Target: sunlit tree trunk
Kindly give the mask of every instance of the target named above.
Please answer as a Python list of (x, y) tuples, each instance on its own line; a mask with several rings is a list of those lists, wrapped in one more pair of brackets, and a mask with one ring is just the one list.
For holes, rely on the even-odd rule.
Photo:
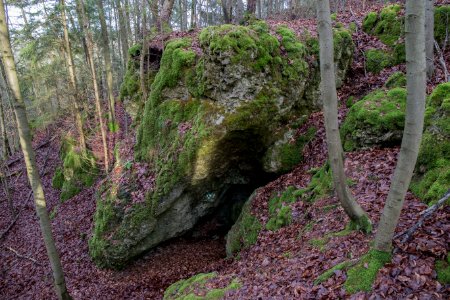
[(426, 78), (425, 31), (425, 1), (417, 0), (406, 0), (405, 29), (406, 64), (407, 72), (407, 94), (406, 117), (402, 143), (390, 189), (377, 231), (374, 248), (381, 251), (390, 251), (394, 234), (402, 208), (405, 196), (409, 186), (417, 158), (421, 141), (424, 121), (424, 115), (426, 91)]
[(86, 40), (88, 53), (89, 65), (91, 73), (94, 92), (95, 102), (96, 109), (101, 132), (104, 155), (105, 170), (109, 173), (109, 159), (106, 132), (104, 124), (100, 98), (97, 78), (94, 60), (93, 45), (91, 34), (89, 28), (89, 22), (85, 10), (83, 0), (76, 0), (77, 7), (80, 13), (79, 20)]
[(56, 289), (56, 293), (59, 299), (71, 299), (71, 298), (66, 288), (64, 276), (59, 256), (52, 234), (51, 223), (47, 212), (46, 203), (44, 192), (36, 162), (34, 151), (32, 147), (32, 141), (25, 106), (22, 98), (13, 55), (11, 49), (4, 4), (4, 0), (0, 0), (0, 44), (1, 56), (4, 64), (7, 80), (12, 91), (14, 104), (14, 109), (20, 138), (20, 142), (26, 166), (29, 181), (33, 191), (36, 211), (39, 218), (40, 226), (52, 270)]
[(7, 134), (5, 122), (5, 117), (3, 107), (3, 95), (1, 91), (0, 92), (0, 127), (2, 142), (2, 154), (4, 159), (8, 158), (11, 154), (9, 143), (9, 140)]
[(344, 170), (342, 146), (339, 131), (337, 104), (337, 98), (334, 59), (333, 36), (331, 22), (329, 0), (317, 0), (318, 34), (319, 32), (320, 56), (321, 86), (321, 92), (325, 122), (326, 136), (329, 160), (333, 175), (333, 179), (335, 190), (343, 208), (352, 221), (362, 230), (367, 232), (371, 230), (370, 221), (364, 211), (353, 198), (351, 193), (348, 188)]
[(127, 31), (124, 16), (123, 8), (122, 8), (120, 0), (116, 0), (116, 5), (118, 16), (120, 37), (122, 50), (122, 53), (124, 61), (124, 67), (126, 70), (127, 58), (128, 48), (129, 48), (128, 44)]
[(425, 29), (426, 33), (425, 34), (426, 38), (425, 42), (426, 48), (426, 67), (427, 77), (429, 80), (433, 76), (434, 70), (434, 0), (426, 0), (426, 6), (425, 25)]
[(61, 17), (61, 21), (63, 28), (64, 37), (65, 57), (67, 67), (68, 69), (70, 90), (69, 96), (73, 113), (75, 117), (75, 122), (78, 133), (79, 141), (82, 151), (86, 152), (86, 144), (85, 137), (83, 129), (83, 123), (80, 108), (80, 98), (77, 85), (76, 73), (70, 44), (70, 40), (68, 32), (67, 25), (65, 10), (65, 0), (60, 0)]
[(102, 38), (102, 46), (103, 54), (105, 65), (106, 78), (109, 109), (108, 114), (109, 121), (113, 127), (115, 123), (115, 101), (113, 91), (113, 80), (112, 69), (111, 56), (109, 46), (109, 40), (106, 22), (105, 17), (103, 4), (103, 0), (97, 0), (97, 4), (99, 9), (99, 16), (101, 28)]

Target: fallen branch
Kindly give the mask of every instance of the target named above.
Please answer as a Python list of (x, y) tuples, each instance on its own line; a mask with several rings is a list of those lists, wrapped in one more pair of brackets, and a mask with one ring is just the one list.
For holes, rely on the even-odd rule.
[(6, 230), (0, 235), (0, 240), (6, 235), (13, 226), (17, 220), (19, 216), (20, 212), (20, 210), (16, 215), (14, 219), (10, 224)]
[(6, 247), (5, 245), (5, 248), (13, 252), (16, 256), (20, 258), (29, 260), (38, 265), (42, 266), (43, 265), (34, 259), (30, 257), (19, 254), (17, 251), (10, 247)]
[[(40, 144), (35, 148), (34, 149), (33, 147), (34, 151), (36, 151), (41, 148), (45, 146), (54, 140), (59, 135), (56, 135), (54, 136), (46, 141), (45, 141)], [(17, 162), (23, 159), (23, 155), (22, 155), (18, 157), (6, 163), (6, 164), (8, 167)]]
[(399, 237), (404, 236), (401, 242), (403, 243), (409, 240), (417, 229), (421, 227), (426, 219), (428, 218), (447, 201), (450, 197), (450, 188), (443, 197), (438, 202), (431, 206), (421, 213), (421, 217), (418, 222), (417, 222), (410, 228), (408, 230), (401, 233), (395, 236), (394, 238), (398, 238)]

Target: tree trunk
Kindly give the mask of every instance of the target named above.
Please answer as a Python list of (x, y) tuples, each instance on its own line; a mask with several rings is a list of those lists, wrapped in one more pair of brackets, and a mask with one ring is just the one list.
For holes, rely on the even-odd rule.
[(89, 65), (91, 73), (95, 99), (95, 103), (102, 139), (104, 154), (105, 171), (109, 173), (109, 161), (108, 148), (105, 128), (104, 126), (103, 115), (101, 106), (101, 102), (99, 93), (97, 77), (96, 72), (94, 61), (93, 50), (93, 44), (91, 34), (89, 28), (89, 24), (87, 16), (85, 12), (84, 4), (83, 0), (76, 0), (76, 4), (80, 13), (79, 20), (84, 33), (87, 45), (88, 57), (89, 61)]
[(430, 80), (434, 73), (434, 0), (426, 0), (425, 28), (425, 32), (426, 58), (426, 68), (427, 78)]
[(3, 95), (1, 91), (0, 92), (0, 127), (2, 142), (2, 155), (5, 160), (11, 155), (11, 154), (8, 137), (7, 135), (5, 123), (5, 117), (3, 109)]
[(79, 139), (80, 146), (83, 152), (87, 151), (86, 150), (86, 144), (85, 137), (83, 129), (83, 123), (80, 108), (80, 98), (77, 86), (76, 74), (74, 64), (70, 43), (65, 12), (65, 0), (60, 0), (61, 12), (61, 19), (63, 27), (64, 36), (65, 56), (66, 64), (68, 69), (69, 79), (69, 85), (71, 90), (69, 94), (71, 105), (75, 119), (75, 123), (77, 128)]
[(256, 11), (256, 4), (257, 0), (248, 0), (247, 3), (247, 12), (248, 14), (252, 14), (254, 15)]
[[(197, 27), (196, 20), (196, 1), (198, 0), (191, 0), (191, 22), (190, 26), (191, 28), (195, 28)], [(225, 0), (222, 0), (222, 7), (224, 4)], [(227, 23), (226, 21), (225, 23)], [(225, 14), (225, 11), (224, 12)]]
[(231, 14), (229, 8), (229, 3), (234, 0), (223, 0), (221, 1), (223, 14), (224, 19), (224, 23), (227, 24), (231, 23)]
[(133, 38), (131, 25), (132, 24), (130, 16), (130, 5), (129, 0), (125, 0), (124, 15), (125, 22), (127, 30), (127, 33), (128, 45), (132, 45), (133, 43), (133, 41), (132, 36)]
[(337, 107), (337, 101), (336, 84), (334, 64), (334, 59), (333, 36), (332, 32), (329, 1), (327, 0), (317, 0), (318, 28), (320, 48), (321, 93), (322, 97), (329, 160), (333, 175), (334, 186), (339, 200), (345, 211), (355, 225), (363, 231), (370, 232), (371, 228), (369, 219), (363, 210), (353, 198), (347, 186), (343, 160), (343, 153), (339, 130)]
[[(140, 87), (144, 101), (146, 101), (148, 96), (148, 95), (145, 77), (145, 58), (147, 54), (148, 47), (148, 43), (147, 22), (147, 15), (146, 11), (145, 2), (147, 0), (142, 0), (142, 30), (143, 34), (142, 41), (142, 48), (140, 54)], [(156, 0), (153, 0), (153, 1), (157, 3)]]
[(26, 166), (29, 181), (33, 191), (36, 210), (38, 216), (43, 237), (53, 274), (55, 285), (57, 295), (59, 299), (71, 299), (71, 298), (66, 288), (64, 276), (59, 256), (52, 234), (51, 223), (47, 211), (45, 197), (35, 158), (25, 106), (22, 98), (18, 79), (13, 55), (11, 49), (4, 5), (4, 1), (0, 0), (0, 46), (8, 83), (13, 93), (14, 109), (20, 138), (20, 142)]
[(425, 42), (425, 5), (424, 1), (406, 0), (406, 6), (405, 29), (405, 36), (407, 79), (407, 100), (405, 125), (402, 142), (397, 164), (392, 181), (390, 189), (377, 231), (374, 248), (381, 251), (390, 251), (394, 234), (402, 208), (405, 196), (409, 186), (417, 158), (421, 141), (424, 121), (424, 115), (426, 91), (426, 75), (425, 71), (426, 67)]
[(102, 44), (103, 54), (105, 65), (106, 78), (109, 109), (108, 114), (108, 118), (111, 126), (115, 126), (115, 101), (113, 91), (113, 80), (112, 69), (111, 56), (109, 46), (109, 40), (106, 23), (103, 4), (103, 0), (97, 0), (97, 4), (99, 9), (99, 16), (101, 27)]
[(116, 6), (118, 14), (119, 26), (119, 32), (121, 43), (123, 59), (123, 66), (126, 71), (126, 68), (128, 54), (128, 49), (129, 47), (128, 42), (127, 31), (125, 22), (124, 17), (124, 13), (120, 0), (116, 0)]
[(165, 0), (161, 11), (161, 25), (160, 23), (161, 28), (159, 28), (160, 32), (167, 32), (170, 27), (170, 20), (173, 8), (174, 2), (174, 0)]

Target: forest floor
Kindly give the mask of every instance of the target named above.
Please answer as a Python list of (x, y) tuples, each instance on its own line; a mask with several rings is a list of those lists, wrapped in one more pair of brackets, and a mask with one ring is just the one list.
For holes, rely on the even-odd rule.
[[(61, 162), (59, 157), (60, 137), (74, 128), (70, 119), (63, 119), (34, 135), (38, 165), (42, 176), (55, 238), (65, 272), (68, 289), (75, 299), (160, 299), (165, 288), (175, 281), (202, 272), (217, 271), (219, 275), (211, 282), (211, 287), (226, 285), (233, 278), (239, 278), (243, 288), (228, 293), (226, 299), (334, 299), (346, 297), (343, 285), (346, 277), (345, 272), (338, 271), (328, 280), (318, 285), (312, 284), (315, 278), (329, 268), (349, 258), (357, 258), (369, 249), (373, 235), (366, 236), (356, 231), (346, 236), (325, 238), (325, 234), (343, 230), (348, 220), (334, 195), (312, 203), (296, 202), (293, 209), (294, 223), (275, 232), (262, 230), (255, 245), (242, 251), (239, 259), (225, 259), (224, 238), (178, 238), (156, 248), (134, 262), (122, 271), (103, 270), (96, 267), (89, 257), (87, 242), (91, 234), (95, 209), (95, 192), (101, 183), (102, 179), (70, 200), (60, 203), (58, 190), (52, 188), (51, 183), (54, 171)], [(9, 159), (8, 182), (14, 205), (19, 214), (14, 224), (0, 241), (0, 299), (53, 299), (52, 274), (41, 235), (23, 160), (17, 155)], [(372, 292), (353, 295), (351, 299), (449, 299), (450, 287), (444, 287), (437, 281), (434, 266), (435, 261), (444, 258), (450, 249), (450, 206), (445, 206), (439, 210), (416, 232), (411, 240), (403, 243), (395, 239), (393, 261), (380, 270)], [(391, 176), (395, 167), (398, 148), (378, 149), (346, 153), (346, 174), (352, 179), (351, 192), (369, 215), (376, 228), (389, 188)], [(322, 113), (311, 114), (308, 122), (298, 131), (300, 136), (311, 124), (319, 128), (315, 138), (304, 150), (304, 160), (297, 168), (260, 189), (252, 210), (264, 225), (268, 218), (268, 201), (274, 192), (283, 191), (287, 186), (306, 187), (310, 179), (309, 169), (323, 165), (327, 155)], [(354, 62), (346, 83), (339, 91), (340, 102), (344, 103), (350, 95), (359, 99), (372, 90), (381, 87), (392, 72), (405, 69), (404, 65), (387, 69), (377, 75), (365, 72), (362, 51), (370, 46), (381, 47), (378, 40), (359, 31), (353, 35), (357, 48)], [(408, 192), (397, 232), (401, 232), (416, 223), (426, 205)], [(114, 138), (133, 146), (134, 134), (123, 131), (129, 121), (120, 103), (116, 109), (121, 129)], [(3, 188), (0, 192), (0, 234), (14, 221), (8, 206)], [(360, 25), (364, 13), (355, 11), (338, 15), (338, 21), (347, 24), (353, 21)], [(289, 21), (290, 26), (301, 30), (316, 26), (313, 20)], [(428, 91), (442, 80), (443, 71), (438, 68), (434, 82), (429, 82)], [(94, 152), (100, 151), (98, 134), (89, 143)], [(347, 110), (343, 104), (340, 108), (340, 120), (345, 117)], [(313, 240), (323, 241), (319, 247)], [(283, 21), (270, 21), (274, 25)], [(131, 146), (124, 151), (132, 152)], [(448, 65), (450, 58), (447, 54), (446, 59)]]

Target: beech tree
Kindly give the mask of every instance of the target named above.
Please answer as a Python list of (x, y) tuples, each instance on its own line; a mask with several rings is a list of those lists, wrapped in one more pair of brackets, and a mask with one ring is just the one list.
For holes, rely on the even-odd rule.
[(14, 104), (14, 108), (20, 140), (22, 150), (26, 166), (29, 181), (33, 192), (36, 211), (39, 218), (40, 227), (51, 266), (57, 295), (59, 299), (71, 299), (66, 287), (65, 282), (64, 275), (59, 256), (53, 237), (50, 220), (47, 212), (46, 201), (40, 176), (36, 163), (35, 154), (32, 145), (32, 140), (24, 101), (23, 101), (17, 75), (15, 63), (11, 47), (5, 10), (4, 1), (0, 0), (0, 47), (2, 60), (4, 65), (8, 84), (12, 92)]
[(389, 252), (391, 249), (393, 236), (397, 225), (404, 201), (413, 173), (417, 159), (423, 131), (426, 90), (426, 77), (425, 32), (425, 1), (417, 0), (406, 0), (405, 29), (406, 62), (407, 74), (407, 98), (405, 126), (398, 160), (386, 202), (377, 231), (374, 248), (380, 251)]
[(329, 160), (332, 171), (334, 185), (339, 200), (342, 206), (356, 228), (360, 229), (365, 232), (371, 232), (371, 224), (370, 220), (364, 211), (354, 199), (347, 185), (344, 169), (343, 152), (339, 130), (337, 107), (337, 98), (334, 59), (333, 36), (331, 21), (329, 0), (317, 0), (317, 17), (319, 38), (320, 52), (321, 93), (321, 98), (323, 102), (323, 107)]

